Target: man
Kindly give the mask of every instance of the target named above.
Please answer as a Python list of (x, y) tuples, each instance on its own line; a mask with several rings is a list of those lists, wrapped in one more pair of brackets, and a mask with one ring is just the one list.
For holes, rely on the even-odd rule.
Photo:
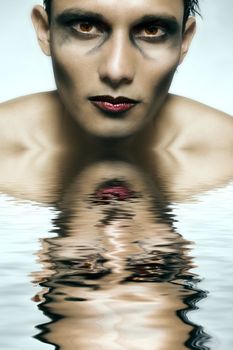
[(180, 149), (225, 149), (233, 146), (233, 120), (225, 114), (191, 100), (168, 94), (173, 75), (187, 53), (195, 31), (195, 19), (192, 15), (197, 11), (198, 5), (197, 1), (187, 0), (126, 0), (123, 4), (116, 0), (51, 0), (45, 1), (46, 9), (41, 6), (34, 7), (32, 17), (40, 46), (45, 54), (51, 56), (57, 85), (57, 92), (52, 92), (32, 95), (2, 104), (0, 110), (1, 147), (30, 149), (36, 147), (50, 149), (84, 149), (111, 146), (136, 150), (144, 148), (157, 150)]

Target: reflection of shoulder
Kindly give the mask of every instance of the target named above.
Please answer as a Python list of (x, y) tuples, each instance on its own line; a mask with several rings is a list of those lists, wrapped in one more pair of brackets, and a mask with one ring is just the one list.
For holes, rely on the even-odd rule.
[[(0, 104), (0, 142), (1, 146), (7, 147), (11, 146), (25, 148), (29, 147), (33, 144), (40, 143), (42, 140), (41, 134), (48, 132), (51, 127), (55, 127), (54, 122), (56, 125), (56, 120), (61, 112), (61, 105), (56, 92), (47, 92), (45, 93), (41, 93), (20, 97)], [(43, 138), (46, 139), (46, 133)]]
[(166, 111), (165, 113), (170, 115), (171, 118), (180, 131), (180, 135), (179, 142), (184, 145), (187, 145), (187, 148), (205, 147), (218, 148), (218, 149), (233, 146), (233, 118), (230, 116), (220, 111), (198, 102), (190, 99), (174, 95), (169, 95), (167, 106), (165, 107)]

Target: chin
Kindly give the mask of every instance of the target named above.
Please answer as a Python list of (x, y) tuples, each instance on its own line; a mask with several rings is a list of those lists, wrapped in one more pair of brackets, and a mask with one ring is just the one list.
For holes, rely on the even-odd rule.
[(120, 132), (114, 131), (105, 131), (107, 132), (101, 131), (87, 131), (89, 134), (96, 138), (106, 140), (121, 140), (129, 138), (135, 134), (136, 133), (132, 132), (128, 131), (129, 132), (123, 131), (125, 132), (119, 131)]
[(123, 125), (118, 126), (114, 125), (113, 127), (109, 128), (105, 128), (103, 127), (94, 129), (94, 128), (88, 129), (90, 128), (86, 128), (86, 132), (91, 135), (97, 138), (102, 139), (122, 140), (125, 139), (132, 137), (137, 134), (142, 129), (140, 126), (136, 127), (135, 125), (132, 127), (127, 127)]
[(106, 139), (124, 139), (132, 136), (138, 133), (139, 130), (141, 130), (142, 126), (141, 124), (131, 120), (121, 119), (111, 119), (107, 117), (102, 117), (97, 114), (91, 116), (91, 118), (86, 117), (86, 118), (83, 117), (75, 118), (77, 123), (83, 131), (85, 133), (90, 136), (97, 138)]

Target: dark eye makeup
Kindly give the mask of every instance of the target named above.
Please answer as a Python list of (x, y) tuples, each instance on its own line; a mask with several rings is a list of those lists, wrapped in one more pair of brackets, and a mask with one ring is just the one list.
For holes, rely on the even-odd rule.
[(145, 24), (141, 25), (134, 29), (133, 36), (136, 40), (140, 40), (153, 43), (158, 42), (160, 42), (165, 40), (168, 38), (169, 34), (166, 28), (164, 28), (153, 23), (149, 23), (151, 24)]
[(163, 16), (147, 15), (142, 18), (141, 21), (136, 24), (133, 31), (134, 35), (137, 39), (153, 43), (165, 41), (175, 36), (179, 31), (179, 25), (175, 18), (171, 17)]
[[(83, 40), (88, 39), (93, 39), (105, 35), (105, 37), (111, 33), (111, 27), (104, 18), (103, 16), (95, 13), (88, 13), (80, 11), (76, 12), (70, 11), (71, 12), (66, 11), (60, 15), (56, 18), (56, 22), (70, 31), (74, 35)], [(165, 41), (174, 36), (178, 32), (179, 28), (177, 21), (169, 17), (154, 16), (145, 16), (137, 23), (132, 26), (130, 33), (131, 38), (134, 42), (138, 40), (143, 41), (150, 43), (157, 43)]]
[(79, 16), (75, 15), (77, 16), (70, 16), (65, 19), (63, 17), (63, 20), (58, 22), (60, 24), (68, 30), (70, 30), (72, 34), (76, 35), (81, 38), (85, 39), (89, 39), (98, 37), (104, 33), (109, 32), (109, 27), (105, 24), (104, 23), (92, 18), (90, 18), (86, 16)]

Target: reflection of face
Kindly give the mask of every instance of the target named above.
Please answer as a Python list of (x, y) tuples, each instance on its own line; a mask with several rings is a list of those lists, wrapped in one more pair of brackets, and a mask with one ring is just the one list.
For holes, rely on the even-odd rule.
[[(85, 247), (85, 251), (81, 249), (87, 261), (96, 261), (96, 252), (109, 261), (107, 265), (111, 270), (111, 280), (115, 281), (134, 278), (134, 271), (138, 269), (132, 266), (140, 266), (141, 280), (144, 273), (148, 278), (148, 270), (144, 270), (142, 266), (150, 264), (154, 265), (159, 262), (159, 266), (169, 264), (169, 257), (178, 249), (181, 254), (184, 242), (178, 234), (173, 231), (171, 224), (172, 220), (168, 213), (164, 215), (166, 208), (162, 194), (158, 189), (156, 183), (151, 178), (149, 173), (144, 173), (140, 167), (121, 161), (104, 161), (90, 164), (82, 170), (67, 190), (59, 206), (62, 211), (61, 219), (65, 224), (65, 235), (62, 230), (57, 242), (57, 246), (61, 246), (62, 250), (56, 249), (55, 258), (65, 260), (68, 256), (68, 260), (72, 259), (77, 260), (79, 247)], [(171, 278), (172, 274), (159, 267), (152, 278), (161, 280)], [(92, 263), (97, 266), (99, 262)]]
[(103, 161), (101, 162), (92, 164), (83, 170), (69, 188), (63, 201), (60, 206), (65, 209), (70, 208), (71, 214), (68, 227), (69, 235), (75, 237), (79, 237), (83, 236), (86, 241), (95, 237), (104, 237), (106, 233), (118, 232), (118, 236), (122, 234), (125, 240), (132, 241), (132, 240), (141, 239), (145, 240), (153, 235), (158, 243), (160, 239), (164, 236), (164, 230), (169, 235), (170, 228), (166, 223), (162, 223), (157, 217), (154, 206), (155, 201), (161, 205), (161, 195), (153, 181), (134, 165), (120, 161)]
[[(184, 240), (174, 232), (165, 220), (158, 219), (163, 209), (161, 197), (154, 180), (145, 170), (134, 164), (119, 160), (111, 161), (104, 160), (88, 165), (79, 172), (77, 177), (68, 188), (59, 206), (64, 216), (59, 218), (60, 236), (43, 241), (44, 261), (51, 263), (51, 276), (45, 286), (52, 287), (47, 293), (42, 309), (49, 310), (50, 315), (62, 315), (61, 319), (46, 324), (46, 334), (41, 337), (49, 343), (59, 345), (63, 350), (84, 349), (141, 349), (145, 346), (149, 350), (185, 349), (184, 342), (192, 328), (177, 317), (177, 311), (187, 307), (182, 300), (182, 290), (179, 285), (165, 282), (176, 277), (184, 265), (188, 267), (189, 261), (184, 256)], [(156, 211), (153, 204), (155, 199), (162, 207)], [(159, 281), (164, 283), (147, 283)]]
[[(51, 52), (59, 94), (69, 112), (85, 130), (95, 135), (105, 137), (121, 137), (128, 136), (140, 130), (151, 121), (165, 99), (173, 76), (181, 57), (183, 9), (183, 0), (128, 0), (123, 2), (116, 0), (54, 0), (52, 8), (51, 33)], [(88, 98), (100, 95), (121, 96), (140, 101), (134, 107), (125, 112), (112, 116), (94, 106)]]

